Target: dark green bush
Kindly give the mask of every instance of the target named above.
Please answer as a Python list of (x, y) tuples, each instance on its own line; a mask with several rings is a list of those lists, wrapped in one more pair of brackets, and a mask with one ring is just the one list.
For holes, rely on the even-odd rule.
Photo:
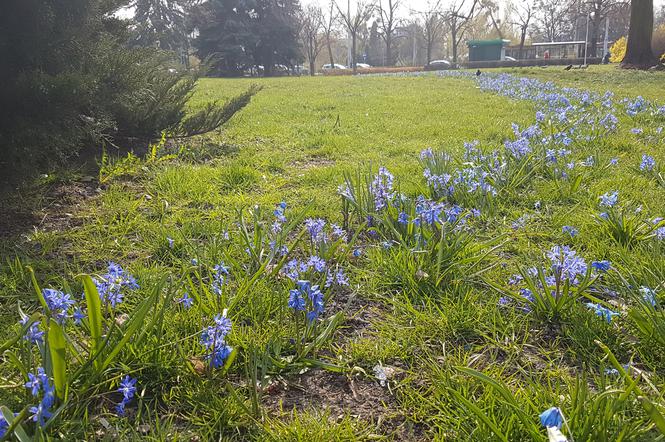
[(213, 102), (192, 115), (187, 115), (186, 103), (193, 92), (198, 75), (174, 63), (174, 54), (151, 48), (130, 47), (125, 43), (130, 40), (129, 23), (112, 15), (123, 2), (98, 0), (7, 0), (0, 5), (0, 135), (0, 176), (29, 174), (46, 169), (73, 157), (86, 147), (101, 148), (105, 143), (128, 148), (145, 145), (164, 131), (173, 136), (190, 136), (216, 129), (248, 102), (256, 89), (251, 90), (223, 106)]

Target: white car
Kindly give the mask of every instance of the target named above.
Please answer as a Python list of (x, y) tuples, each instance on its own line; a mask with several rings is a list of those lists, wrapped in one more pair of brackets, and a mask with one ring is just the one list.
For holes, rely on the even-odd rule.
[(365, 69), (367, 68), (371, 68), (371, 65), (364, 63), (356, 63), (356, 67), (359, 68)]
[(442, 59), (440, 60), (433, 60), (428, 63), (425, 67), (427, 70), (441, 70), (452, 69), (453, 65), (450, 61)]
[(348, 68), (347, 67), (343, 65), (335, 63), (334, 65), (328, 64), (324, 64), (322, 67), (323, 70), (327, 70), (336, 69), (344, 70)]
[(517, 61), (514, 57), (506, 56), (504, 58), (505, 61)]

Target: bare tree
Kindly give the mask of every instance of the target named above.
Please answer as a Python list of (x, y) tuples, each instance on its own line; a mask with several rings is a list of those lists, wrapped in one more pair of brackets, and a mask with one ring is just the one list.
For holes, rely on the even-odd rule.
[(335, 32), (335, 26), (337, 19), (336, 11), (334, 1), (331, 1), (329, 11), (326, 17), (325, 16), (322, 22), (323, 30), (327, 47), (330, 63), (331, 68), (334, 68), (334, 59), (333, 55), (332, 46), (333, 41)]
[(300, 18), (300, 38), (303, 45), (304, 52), (309, 64), (310, 75), (315, 75), (315, 61), (323, 46), (323, 41), (325, 36), (322, 31), (324, 26), (324, 19), (322, 11), (320, 7), (313, 5), (309, 5), (301, 11)]
[(451, 37), (452, 54), (453, 62), (457, 64), (458, 56), (458, 48), (463, 39), (469, 23), (473, 18), (476, 11), (476, 8), (479, 4), (479, 0), (454, 0), (444, 13), (444, 17), (450, 29)]
[(378, 7), (379, 11), (379, 20), (378, 24), (381, 32), (381, 37), (384, 41), (386, 46), (385, 55), (385, 65), (390, 66), (394, 65), (394, 58), (392, 52), (393, 37), (396, 29), (399, 23), (395, 13), (401, 4), (399, 0), (379, 0)]
[(422, 21), (422, 27), (423, 37), (425, 41), (426, 49), (426, 64), (429, 64), (432, 58), (432, 51), (434, 44), (439, 38), (442, 33), (443, 29), (445, 23), (441, 16), (441, 0), (438, 0), (433, 3), (429, 3), (425, 11), (417, 13)]
[(603, 22), (612, 10), (618, 7), (626, 4), (626, 1), (614, 0), (586, 0), (583, 8), (587, 10), (590, 15), (589, 26), (590, 24), (589, 35), (590, 39), (589, 46), (589, 56), (593, 57), (597, 57), (597, 45)]
[(519, 28), (520, 39), (518, 55), (518, 59), (523, 59), (523, 50), (527, 33), (534, 13), (534, 6), (530, 0), (517, 2), (519, 5), (511, 4), (509, 8), (510, 14), (514, 20), (509, 23)]
[(647, 68), (656, 64), (657, 60), (653, 53), (651, 46), (651, 41), (653, 29), (654, 16), (653, 9), (653, 0), (632, 0), (631, 5), (630, 26), (625, 57), (622, 62), (622, 67), (633, 68)]
[(485, 12), (486, 16), (490, 19), (492, 26), (497, 33), (498, 37), (502, 39), (505, 37), (501, 28), (501, 20), (498, 16), (499, 10), (499, 3), (495, 0), (481, 0), (481, 7)]
[(538, 0), (535, 7), (533, 20), (534, 19), (538, 33), (545, 39), (550, 42), (557, 41), (564, 35), (567, 29), (567, 23), (566, 16), (570, 8), (569, 4), (562, 0)]
[(342, 23), (348, 32), (351, 38), (351, 61), (353, 73), (357, 73), (356, 60), (356, 50), (358, 33), (372, 15), (375, 9), (374, 4), (367, 2), (364, 0), (359, 0), (356, 4), (355, 13), (351, 12), (350, 8), (344, 13), (336, 2), (335, 5)]

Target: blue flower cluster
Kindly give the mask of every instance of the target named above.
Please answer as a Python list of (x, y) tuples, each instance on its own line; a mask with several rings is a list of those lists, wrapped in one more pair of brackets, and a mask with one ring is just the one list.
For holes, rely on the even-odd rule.
[(226, 342), (226, 336), (230, 333), (232, 326), (230, 319), (223, 315), (216, 315), (213, 319), (213, 325), (204, 328), (201, 333), (200, 342), (208, 351), (206, 358), (210, 360), (211, 367), (216, 368), (223, 366), (226, 359), (232, 352), (232, 348)]
[(604, 319), (609, 323), (610, 323), (613, 317), (619, 315), (619, 313), (613, 311), (599, 304), (590, 302), (585, 305), (592, 310), (593, 310), (596, 315)]
[[(32, 322), (26, 331), (25, 335), (24, 335), (23, 339), (28, 341), (33, 344), (43, 344), (43, 339), (44, 331), (41, 330), (38, 322)], [(20, 320), (21, 325), (25, 326), (28, 323), (29, 319), (27, 316)]]
[(551, 261), (552, 279), (548, 280), (548, 284), (557, 280), (561, 281), (568, 280), (573, 284), (577, 284), (580, 278), (586, 275), (588, 267), (584, 259), (579, 256), (574, 250), (567, 246), (553, 246), (551, 250), (547, 252), (547, 256)]
[(324, 298), (323, 294), (320, 290), (318, 285), (312, 285), (310, 281), (304, 280), (300, 280), (296, 282), (296, 288), (290, 290), (289, 295), (288, 306), (295, 311), (305, 311), (307, 319), (311, 322), (322, 314), (324, 310)]
[(373, 196), (376, 211), (380, 211), (387, 207), (393, 199), (395, 195), (393, 188), (393, 184), (394, 176), (384, 167), (380, 167), (370, 187), (370, 191)]
[(30, 392), (33, 397), (39, 397), (41, 393), (41, 399), (38, 404), (29, 408), (31, 415), (31, 419), (40, 426), (43, 427), (48, 419), (52, 416), (51, 408), (55, 401), (55, 390), (47, 375), (42, 367), (38, 367), (37, 374), (28, 373), (28, 380), (24, 385)]
[(123, 416), (125, 415), (125, 408), (128, 403), (132, 400), (135, 394), (136, 390), (136, 384), (137, 380), (130, 377), (131, 376), (126, 375), (121, 381), (119, 385), (118, 392), (122, 394), (123, 397), (120, 403), (117, 404), (115, 409), (118, 415)]
[(224, 286), (229, 275), (229, 268), (222, 262), (213, 267), (212, 281), (211, 286), (213, 292), (219, 296), (222, 294), (223, 286)]
[(133, 276), (125, 271), (121, 266), (113, 262), (109, 262), (107, 272), (98, 279), (95, 279), (95, 283), (102, 302), (109, 304), (113, 309), (123, 301), (123, 297), (126, 290), (134, 290), (140, 287)]
[(64, 292), (53, 289), (43, 289), (42, 294), (49, 310), (56, 321), (62, 325), (68, 317), (68, 311), (75, 303), (70, 294), (65, 294)]

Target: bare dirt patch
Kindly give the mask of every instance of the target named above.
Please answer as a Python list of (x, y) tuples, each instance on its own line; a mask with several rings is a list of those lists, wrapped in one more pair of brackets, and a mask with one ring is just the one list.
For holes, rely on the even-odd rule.
[(36, 228), (51, 231), (62, 231), (80, 224), (81, 220), (77, 218), (76, 214), (85, 202), (97, 196), (99, 191), (96, 181), (92, 179), (57, 183), (36, 191), (38, 195), (29, 199), (23, 199), (18, 195), (0, 201), (0, 238), (4, 239), (14, 237)]

